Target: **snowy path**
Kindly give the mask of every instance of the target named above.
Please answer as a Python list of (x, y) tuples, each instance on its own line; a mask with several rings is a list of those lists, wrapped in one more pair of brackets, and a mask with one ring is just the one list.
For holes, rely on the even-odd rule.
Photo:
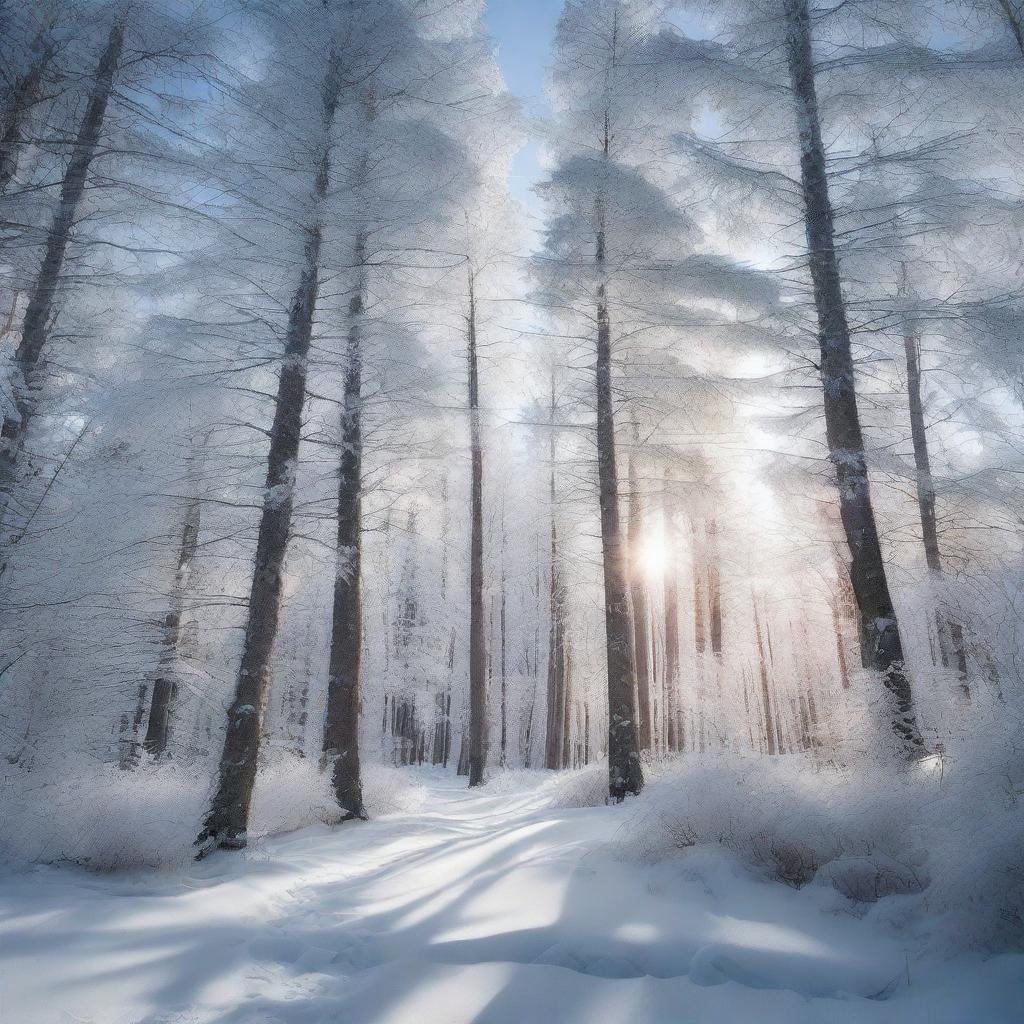
[(599, 1024), (691, 1022), (826, 1024), (860, 1021), (1009, 1024), (1008, 1008), (1022, 996), (1020, 957), (921, 965), (904, 946), (836, 907), (828, 890), (794, 892), (746, 878), (710, 851), (651, 868), (627, 867), (606, 843), (629, 824), (629, 808), (551, 810), (544, 786), (510, 795), (469, 795), (456, 780), (425, 773), (432, 797), (430, 810), (337, 829), (316, 828), (265, 843), (243, 855), (217, 855), (182, 877), (103, 877), (52, 868), (0, 880), (0, 1019), (6, 1024), (448, 1024)]

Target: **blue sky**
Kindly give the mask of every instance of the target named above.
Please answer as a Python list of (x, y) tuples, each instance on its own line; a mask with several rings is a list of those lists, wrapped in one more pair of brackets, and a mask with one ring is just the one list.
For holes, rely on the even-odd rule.
[[(525, 116), (545, 115), (548, 111), (543, 94), (546, 68), (549, 62), (555, 25), (562, 6), (561, 0), (489, 0), (485, 16), (485, 22), (497, 45), (497, 56), (509, 90), (523, 101)], [(536, 204), (529, 189), (541, 176), (536, 143), (530, 142), (518, 154), (511, 169), (510, 186), (513, 196), (531, 207)]]

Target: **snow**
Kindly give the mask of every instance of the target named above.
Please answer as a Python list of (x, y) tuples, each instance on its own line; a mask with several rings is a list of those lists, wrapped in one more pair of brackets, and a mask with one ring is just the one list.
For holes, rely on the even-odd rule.
[[(529, 1021), (587, 1024), (686, 1022), (777, 1024), (928, 1021), (938, 1024), (1016, 1021), (1024, 995), (1024, 956), (939, 955), (880, 918), (858, 914), (828, 885), (793, 888), (755, 876), (721, 846), (707, 845), (643, 860), (630, 853), (628, 840), (651, 807), (665, 804), (658, 790), (619, 806), (582, 806), (600, 793), (598, 769), (566, 774), (506, 773), (481, 790), (467, 791), (463, 780), (433, 769), (402, 771), (413, 796), (400, 811), (337, 828), (317, 824), (286, 836), (261, 838), (243, 853), (220, 853), (177, 874), (130, 872), (105, 876), (53, 865), (0, 877), (0, 988), (4, 1020), (25, 1024), (338, 1024), (518, 1024)], [(377, 784), (387, 790), (397, 786), (398, 772)]]

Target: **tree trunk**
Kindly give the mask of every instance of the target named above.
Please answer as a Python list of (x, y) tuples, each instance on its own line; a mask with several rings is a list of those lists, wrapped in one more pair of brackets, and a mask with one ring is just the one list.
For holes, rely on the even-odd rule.
[(38, 372), (44, 351), (63, 265), (92, 161), (95, 157), (123, 48), (125, 26), (123, 20), (117, 20), (111, 27), (106, 44), (96, 69), (89, 97), (62, 183), (59, 202), (47, 235), (45, 252), (24, 316), (21, 339), (15, 354), (15, 414), (4, 418), (0, 431), (0, 530), (3, 524), (15, 484), (18, 462), (33, 409)]
[(483, 586), (483, 521), (482, 498), (483, 465), (479, 397), (475, 288), (474, 271), (470, 267), (468, 279), (469, 309), (467, 319), (468, 380), (471, 442), (471, 560), (470, 585), (470, 705), (469, 787), (476, 787), (484, 782), (487, 736), (486, 654), (484, 629)]
[[(927, 567), (935, 583), (941, 582), (943, 571), (937, 530), (936, 497), (928, 447), (921, 383), (920, 351), (919, 340), (908, 325), (904, 331), (904, 349), (906, 358), (908, 399), (915, 469), (917, 498)], [(965, 647), (962, 626), (939, 606), (935, 611), (939, 640), (944, 662), (954, 660), (957, 670), (961, 694), (965, 701), (970, 700)]]
[[(666, 722), (666, 744), (671, 751), (677, 752), (682, 748), (681, 725), (679, 718), (680, 678), (679, 637), (679, 599), (677, 567), (675, 560), (676, 545), (674, 517), (670, 508), (666, 507), (664, 517), (664, 527), (667, 547), (671, 555), (666, 571), (664, 583), (665, 657), (665, 681), (664, 714)], [(666, 503), (669, 498), (666, 491)]]
[[(596, 265), (601, 282), (597, 288), (596, 405), (596, 432), (604, 585), (608, 698), (609, 798), (619, 803), (629, 794), (638, 794), (644, 784), (638, 746), (638, 732), (633, 707), (634, 680), (627, 578), (627, 553), (621, 529), (615, 443), (615, 430), (611, 383), (611, 327), (606, 288), (603, 278), (605, 271), (605, 232), (603, 206), (598, 200)], [(609, 135), (606, 125), (604, 149), (607, 158)]]
[[(628, 532), (630, 555), (630, 589), (633, 623), (633, 645), (635, 664), (637, 695), (638, 738), (640, 751), (650, 751), (652, 741), (651, 716), (651, 668), (649, 650), (650, 619), (647, 594), (640, 561), (643, 527), (643, 513), (634, 458), (631, 454), (629, 461), (628, 477), (630, 490)], [(634, 443), (638, 443), (638, 432), (634, 423)]]
[(359, 750), (359, 738), (362, 638), (361, 548), (362, 530), (362, 335), (366, 286), (365, 235), (360, 233), (356, 240), (354, 265), (358, 268), (356, 289), (349, 303), (349, 323), (340, 446), (336, 544), (338, 564), (335, 575), (323, 750), (325, 765), (330, 765), (334, 795), (346, 819), (366, 817), (362, 796)]
[(770, 691), (768, 667), (756, 597), (753, 598), (753, 609), (756, 640), (759, 664), (759, 672), (761, 688), (761, 695), (764, 717), (764, 728), (768, 755), (775, 755), (778, 751), (776, 736), (776, 729), (773, 714)]
[[(163, 624), (162, 651), (153, 687), (146, 733), (143, 743), (144, 749), (155, 758), (166, 750), (174, 700), (177, 690), (176, 669), (181, 633), (181, 623), (187, 591), (189, 571), (197, 550), (201, 515), (201, 501), (197, 492), (198, 484), (194, 473), (190, 473), (192, 492), (189, 496), (184, 513), (178, 552), (175, 578), (169, 608)], [(194, 452), (191, 460), (194, 464), (196, 457)]]
[(500, 592), (499, 627), (500, 661), (500, 764), (503, 769), (507, 764), (507, 678), (506, 649), (507, 588), (505, 557), (506, 540), (505, 531), (504, 501), (503, 497), (501, 515), (501, 569)]
[(712, 654), (719, 658), (722, 654), (722, 642), (723, 636), (722, 619), (720, 560), (720, 551), (717, 522), (713, 517), (706, 523), (707, 545), (707, 571), (710, 643)]
[(787, 28), (787, 54), (799, 129), (801, 179), (810, 267), (818, 318), (826, 434), (830, 457), (836, 469), (841, 515), (851, 554), (851, 578), (860, 614), (861, 628), (870, 667), (880, 672), (892, 700), (891, 724), (902, 752), (912, 758), (925, 748), (917, 724), (911, 687), (905, 672), (901, 636), (888, 585), (873, 509), (856, 395), (851, 341), (834, 242), (834, 227), (817, 99), (808, 0), (784, 0)]
[(552, 770), (560, 768), (562, 761), (563, 712), (565, 681), (565, 626), (564, 593), (558, 549), (556, 510), (557, 493), (556, 484), (555, 379), (552, 373), (550, 399), (549, 476), (550, 531), (549, 628), (547, 679), (547, 712), (545, 742), (545, 767)]
[(270, 662), (279, 622), (283, 568), (292, 519), (294, 479), (299, 451), (309, 355), (317, 297), (322, 239), (321, 211), (330, 180), (331, 133), (341, 89), (340, 59), (332, 52), (324, 83), (322, 110), (322, 141), (313, 193), (313, 219), (305, 230), (304, 263), (290, 310), (273, 422), (264, 500), (255, 556), (242, 656), (233, 699), (229, 709), (215, 795), (196, 842), (199, 858), (219, 847), (235, 849), (246, 846), (249, 810), (256, 773), (261, 723), (270, 681)]

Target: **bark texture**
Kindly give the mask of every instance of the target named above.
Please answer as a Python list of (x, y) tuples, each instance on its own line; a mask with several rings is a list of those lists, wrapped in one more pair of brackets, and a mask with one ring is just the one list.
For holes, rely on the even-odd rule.
[(888, 585), (874, 513), (856, 394), (851, 340), (835, 245), (834, 219), (829, 191), (816, 88), (808, 0), (782, 0), (787, 22), (787, 56), (799, 130), (801, 181), (809, 262), (817, 311), (827, 445), (837, 476), (841, 516), (851, 556), (850, 576), (859, 609), (862, 643), (868, 666), (881, 673), (891, 700), (891, 724), (902, 752), (912, 758), (924, 749), (917, 722), (910, 683), (905, 673), (902, 639)]

